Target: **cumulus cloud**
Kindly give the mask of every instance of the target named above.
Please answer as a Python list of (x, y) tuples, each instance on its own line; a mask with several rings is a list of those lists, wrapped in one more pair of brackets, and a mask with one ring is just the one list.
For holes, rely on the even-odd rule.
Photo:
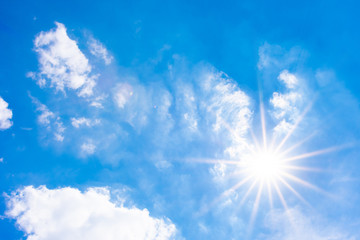
[(11, 127), (13, 124), (11, 120), (13, 115), (11, 110), (8, 108), (8, 104), (1, 96), (0, 99), (0, 130), (5, 130)]
[(271, 211), (266, 218), (266, 225), (271, 229), (271, 233), (263, 236), (257, 239), (278, 240), (301, 240), (305, 239), (314, 240), (353, 240), (358, 239), (340, 227), (341, 223), (340, 222), (332, 223), (325, 220), (318, 216), (311, 214), (304, 215), (298, 208), (292, 208), (287, 210), (281, 210)]
[(48, 80), (50, 83), (50, 87), (55, 87), (56, 90), (64, 92), (66, 88), (76, 90), (79, 96), (89, 96), (93, 94), (93, 89), (95, 85), (95, 75), (91, 75), (91, 67), (88, 60), (78, 47), (77, 43), (68, 36), (64, 25), (56, 22), (56, 29), (52, 29), (47, 32), (41, 32), (36, 38), (34, 42), (34, 48), (38, 55), (40, 69), (38, 73), (28, 73), (28, 77), (35, 79), (41, 87), (47, 86)]
[(26, 235), (28, 240), (73, 240), (81, 239), (94, 240), (102, 239), (106, 240), (125, 239), (133, 240), (154, 239), (161, 240), (170, 239), (174, 239), (176, 234), (176, 227), (168, 218), (155, 218), (149, 215), (148, 209), (139, 209), (135, 207), (128, 208), (123, 206), (118, 206), (110, 200), (110, 193), (108, 189), (104, 188), (90, 188), (83, 192), (77, 189), (68, 187), (50, 190), (44, 186), (35, 189), (33, 186), (28, 186), (12, 193), (7, 199), (7, 209), (6, 213), (7, 217), (15, 219), (18, 226)]
[(88, 43), (89, 49), (91, 54), (92, 54), (95, 56), (104, 60), (105, 64), (108, 65), (112, 62), (113, 58), (109, 53), (105, 46), (99, 41), (95, 39), (92, 37), (90, 37)]
[(43, 104), (37, 99), (36, 98), (29, 95), (36, 107), (36, 111), (39, 112), (38, 118), (37, 119), (39, 124), (47, 129), (47, 131), (48, 131), (52, 132), (56, 141), (61, 142), (64, 140), (64, 133), (66, 129), (60, 117), (55, 114), (51, 111), (49, 110), (47, 106)]
[(100, 120), (98, 119), (94, 119), (94, 120), (83, 117), (79, 118), (71, 118), (71, 122), (72, 126), (76, 128), (80, 128), (82, 126), (91, 127), (99, 124), (100, 122)]

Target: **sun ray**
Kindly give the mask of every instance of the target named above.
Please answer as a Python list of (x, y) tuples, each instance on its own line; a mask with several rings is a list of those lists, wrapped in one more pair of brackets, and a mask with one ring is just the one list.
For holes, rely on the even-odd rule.
[(273, 209), (273, 201), (272, 197), (271, 186), (269, 181), (265, 182), (267, 183), (267, 188), (269, 200), (270, 208)]
[(261, 149), (258, 141), (252, 129), (250, 127), (250, 130), (251, 136), (257, 150), (258, 151)]
[(264, 148), (266, 151), (267, 147), (267, 138), (266, 129), (265, 116), (263, 103), (261, 101), (260, 106), (261, 122), (262, 130), (263, 142)]
[(286, 211), (288, 210), (288, 207), (286, 202), (281, 192), (277, 183), (275, 182), (277, 181), (272, 181), (273, 184), (278, 195), (283, 206)]
[(249, 144), (245, 141), (244, 140), (242, 137), (240, 137), (238, 133), (231, 128), (227, 122), (223, 121), (222, 124), (228, 131), (232, 136), (234, 136), (237, 141), (237, 142), (241, 142), (246, 148), (247, 149), (253, 153), (255, 152), (253, 148), (249, 146)]
[(222, 200), (222, 199), (226, 197), (232, 192), (239, 188), (247, 182), (252, 178), (253, 178), (253, 176), (249, 176), (247, 177), (222, 193), (220, 196), (215, 199), (210, 203), (205, 206), (204, 205), (200, 211), (199, 211), (197, 215), (201, 215), (205, 213), (212, 207)]
[(281, 174), (286, 177), (298, 183), (299, 183), (304, 186), (314, 190), (320, 193), (327, 195), (329, 195), (330, 194), (320, 188), (310, 183), (295, 176), (285, 172), (282, 172)]
[(263, 181), (261, 181), (260, 186), (258, 190), (257, 194), (253, 208), (250, 219), (249, 228), (250, 229), (252, 229), (254, 223), (258, 210), (260, 201), (260, 197), (262, 192), (263, 186)]
[(314, 132), (297, 143), (293, 145), (287, 149), (281, 152), (281, 154), (286, 155), (290, 152), (296, 148), (300, 146), (310, 139), (315, 136), (317, 132), (316, 131)]
[(312, 107), (312, 103), (310, 103), (297, 120), (294, 125), (291, 129), (283, 139), (280, 143), (275, 150), (275, 152), (278, 152), (290, 137), (297, 128), (298, 126), (302, 121), (307, 113), (311, 108)]
[(236, 184), (232, 187), (227, 190), (226, 192), (228, 192), (233, 191), (237, 189), (243, 185), (247, 182), (252, 178), (254, 177), (250, 175), (251, 176), (249, 176)]
[(285, 169), (291, 169), (303, 171), (321, 172), (325, 171), (324, 169), (316, 168), (307, 167), (299, 166), (286, 165), (282, 168)]
[(204, 163), (211, 164), (217, 164), (221, 163), (231, 165), (240, 165), (244, 164), (240, 161), (222, 159), (218, 159), (202, 158), (188, 158), (187, 161), (190, 162)]
[(240, 205), (243, 205), (245, 201), (249, 195), (256, 185), (258, 181), (258, 179), (256, 179), (249, 188), (248, 190), (243, 197), (240, 203)]
[(332, 147), (324, 149), (311, 152), (302, 154), (295, 156), (287, 158), (282, 161), (287, 162), (298, 160), (312, 157), (324, 154), (338, 150), (339, 150), (340, 147), (338, 146), (334, 146), (336, 147)]
[(296, 191), (288, 182), (287, 182), (281, 177), (279, 175), (279, 180), (292, 192), (293, 192), (295, 196), (299, 198), (303, 203), (310, 207), (312, 206)]

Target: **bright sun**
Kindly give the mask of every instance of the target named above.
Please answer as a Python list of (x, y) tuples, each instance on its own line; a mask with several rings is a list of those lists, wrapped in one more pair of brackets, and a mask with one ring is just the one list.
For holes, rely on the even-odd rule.
[[(235, 174), (230, 174), (238, 180), (235, 185), (225, 191), (209, 205), (215, 204), (233, 192), (240, 188), (248, 186), (241, 196), (240, 205), (244, 204), (246, 200), (256, 188), (256, 196), (254, 201), (251, 201), (253, 205), (250, 221), (250, 226), (254, 223), (261, 199), (268, 199), (271, 208), (273, 208), (273, 199), (276, 198), (280, 201), (284, 208), (287, 209), (286, 198), (282, 192), (284, 188), (296, 196), (300, 200), (306, 204), (308, 204), (304, 198), (295, 189), (291, 183), (299, 184), (317, 191), (324, 193), (324, 191), (304, 180), (296, 176), (296, 171), (318, 171), (318, 169), (297, 165), (296, 161), (333, 151), (338, 149), (338, 147), (333, 147), (312, 152), (308, 152), (298, 155), (290, 154), (294, 149), (298, 147), (312, 136), (300, 140), (299, 142), (285, 149), (284, 148), (285, 144), (300, 123), (306, 112), (304, 112), (290, 131), (277, 143), (272, 138), (272, 144), (268, 145), (267, 133), (265, 125), (265, 119), (263, 105), (260, 105), (262, 136), (262, 141), (261, 145), (253, 133), (252, 136), (252, 143), (244, 143), (248, 153), (237, 160), (230, 160), (208, 159), (199, 161), (213, 164), (234, 165)], [(268, 196), (264, 198), (264, 191)]]
[(284, 163), (281, 155), (276, 153), (272, 150), (262, 150), (250, 155), (245, 161), (245, 166), (248, 173), (257, 179), (264, 181), (272, 181), (276, 179), (280, 175), (284, 168)]

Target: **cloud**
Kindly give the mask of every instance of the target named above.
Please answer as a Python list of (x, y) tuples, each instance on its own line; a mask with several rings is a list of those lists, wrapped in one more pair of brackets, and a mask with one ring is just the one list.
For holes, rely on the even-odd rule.
[(90, 37), (88, 43), (90, 53), (99, 58), (103, 59), (106, 65), (108, 65), (112, 62), (113, 58), (109, 53), (105, 46), (99, 41), (95, 39), (92, 37)]
[(319, 216), (312, 214), (305, 214), (301, 212), (298, 208), (293, 208), (286, 210), (275, 210), (269, 213), (264, 221), (271, 231), (271, 233), (263, 236), (257, 239), (276, 240), (301, 240), (305, 239), (314, 240), (353, 240), (358, 239), (351, 234), (345, 231), (341, 226), (342, 225), (341, 221), (334, 223), (324, 219)]
[(50, 87), (55, 87), (56, 90), (64, 92), (66, 88), (76, 90), (79, 96), (91, 96), (93, 93), (93, 89), (95, 85), (95, 80), (97, 76), (91, 74), (91, 67), (88, 60), (78, 47), (77, 43), (68, 36), (64, 25), (56, 22), (57, 28), (46, 32), (41, 32), (36, 38), (34, 42), (34, 49), (37, 53), (40, 66), (40, 71), (37, 73), (28, 72), (27, 76), (37, 80), (39, 86), (43, 87), (47, 85), (48, 81), (50, 81)]
[(94, 119), (94, 120), (83, 117), (79, 118), (71, 118), (71, 123), (73, 127), (78, 128), (82, 126), (91, 127), (99, 124), (100, 122), (100, 120), (98, 119)]
[(29, 94), (29, 96), (32, 100), (36, 107), (36, 111), (40, 113), (40, 114), (37, 119), (39, 124), (47, 129), (47, 131), (53, 132), (54, 138), (56, 141), (61, 142), (64, 140), (64, 133), (66, 129), (60, 117), (55, 114), (51, 111), (49, 110), (47, 106), (43, 104), (37, 99)]
[(115, 102), (119, 108), (123, 109), (127, 103), (133, 95), (134, 94), (133, 89), (133, 88), (130, 84), (126, 83), (120, 83), (118, 84), (117, 84), (114, 90), (114, 95), (113, 97)]
[(96, 147), (93, 143), (89, 142), (85, 143), (84, 142), (81, 146), (81, 148), (82, 154), (86, 156), (94, 154)]
[(8, 104), (1, 96), (0, 99), (0, 130), (5, 130), (10, 128), (13, 124), (11, 120), (13, 115), (12, 112), (13, 111), (8, 108)]
[(293, 74), (289, 73), (289, 71), (287, 70), (283, 70), (278, 77), (279, 80), (285, 83), (286, 87), (289, 89), (293, 89), (298, 86), (298, 81), (297, 77)]
[(240, 89), (236, 83), (224, 73), (220, 71), (214, 70), (205, 73), (199, 80), (201, 83), (201, 87), (204, 91), (203, 96), (200, 100), (200, 109), (205, 110), (205, 120), (211, 124), (211, 129), (217, 136), (221, 136), (224, 141), (228, 141), (228, 145), (225, 151), (231, 157), (236, 157), (244, 150), (244, 143), (246, 140), (246, 134), (247, 134), (251, 124), (252, 114), (250, 107), (250, 99), (246, 93)]
[(304, 92), (299, 85), (299, 79), (295, 75), (291, 73), (287, 70), (283, 70), (278, 76), (278, 80), (284, 84), (286, 88), (285, 93), (273, 92), (270, 102), (273, 108), (271, 112), (272, 116), (278, 121), (277, 125), (274, 128), (274, 133), (280, 135), (285, 134), (292, 130), (304, 110), (304, 104), (308, 99)]
[(26, 235), (28, 240), (73, 240), (81, 239), (94, 240), (102, 239), (106, 240), (125, 239), (133, 240), (152, 239), (162, 240), (167, 239), (174, 239), (176, 234), (176, 227), (168, 218), (155, 218), (149, 215), (147, 208), (142, 210), (135, 207), (128, 208), (123, 206), (118, 206), (110, 200), (110, 191), (106, 188), (88, 188), (86, 191), (82, 192), (77, 189), (68, 187), (50, 190), (44, 186), (35, 189), (33, 186), (28, 186), (22, 189), (19, 189), (7, 197), (7, 207), (6, 216), (15, 219), (18, 226)]
[(299, 47), (294, 47), (289, 50), (287, 50), (278, 45), (274, 45), (267, 43), (260, 46), (258, 51), (259, 57), (258, 63), (257, 65), (259, 70), (270, 69), (283, 69), (288, 67), (294, 63), (301, 64), (303, 60), (307, 57), (308, 53)]

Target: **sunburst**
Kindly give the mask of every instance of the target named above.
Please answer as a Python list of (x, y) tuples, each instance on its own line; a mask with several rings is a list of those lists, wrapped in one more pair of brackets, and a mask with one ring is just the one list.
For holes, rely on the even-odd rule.
[[(200, 212), (205, 212), (231, 193), (242, 187), (249, 186), (241, 198), (240, 205), (244, 204), (252, 192), (257, 190), (250, 218), (249, 229), (251, 229), (257, 214), (261, 199), (268, 199), (270, 207), (273, 208), (273, 191), (275, 193), (285, 209), (288, 209), (286, 198), (282, 190), (284, 187), (297, 197), (300, 201), (309, 206), (310, 205), (304, 198), (291, 184), (295, 183), (324, 194), (328, 194), (324, 190), (299, 177), (296, 173), (300, 171), (321, 171), (321, 169), (304, 166), (300, 165), (301, 160), (338, 150), (341, 147), (332, 147), (315, 151), (302, 153), (298, 155), (291, 154), (293, 150), (303, 144), (313, 136), (311, 135), (303, 139), (289, 147), (284, 149), (285, 144), (303, 119), (310, 107), (305, 110), (293, 127), (281, 140), (277, 145), (274, 140), (270, 145), (267, 134), (265, 115), (263, 104), (261, 102), (260, 108), (262, 139), (261, 144), (251, 130), (252, 138), (252, 144), (245, 144), (247, 149), (247, 153), (242, 155), (241, 159), (235, 160), (203, 159), (198, 161), (212, 164), (217, 163), (228, 165), (234, 165), (235, 173), (231, 175), (240, 180), (236, 184), (225, 191), (216, 199), (211, 203), (203, 208)], [(263, 198), (264, 193), (269, 196)]]

